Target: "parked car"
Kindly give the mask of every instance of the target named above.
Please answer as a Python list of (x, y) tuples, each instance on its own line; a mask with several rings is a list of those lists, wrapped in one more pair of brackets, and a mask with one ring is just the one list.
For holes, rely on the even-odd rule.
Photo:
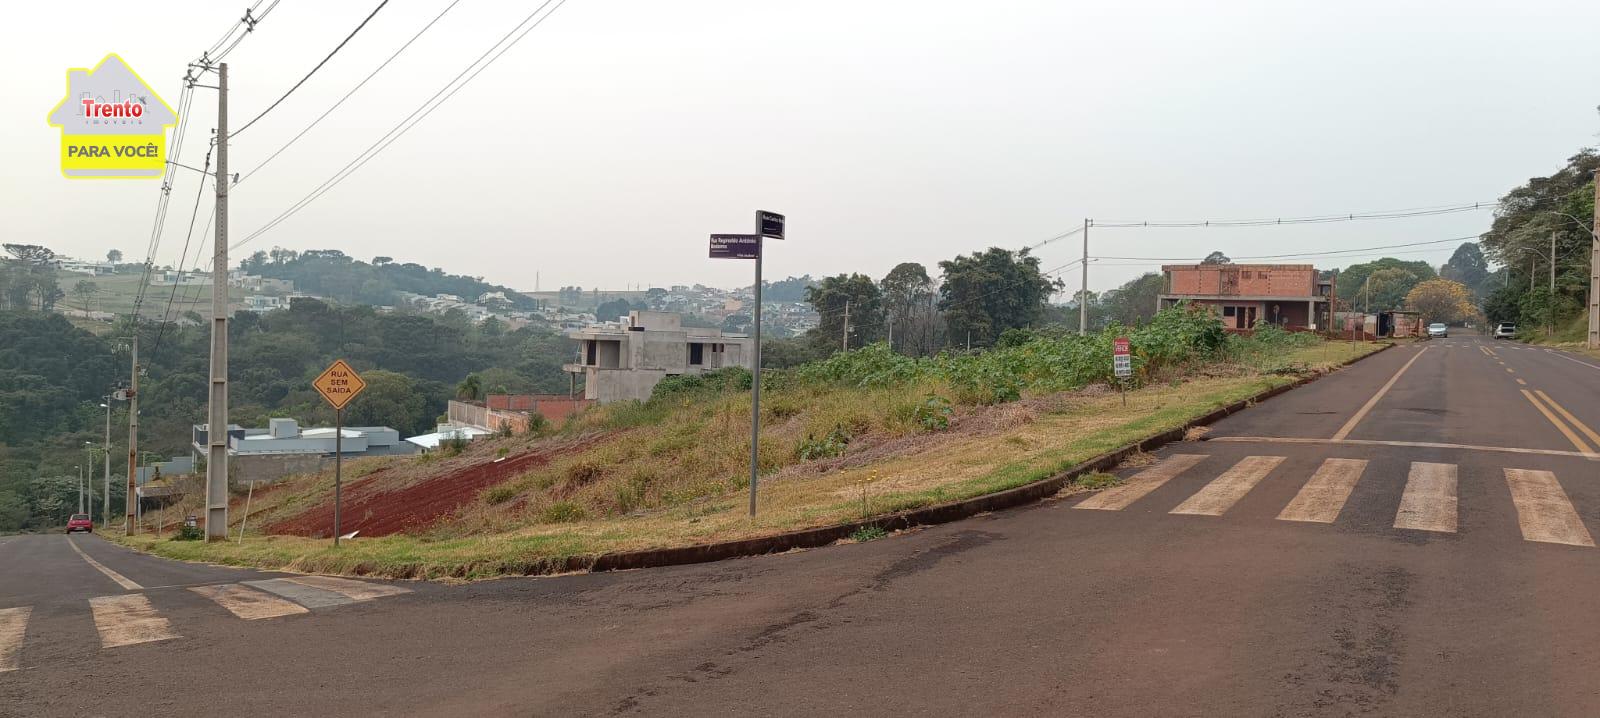
[(1448, 336), (1448, 328), (1446, 324), (1436, 322), (1427, 325), (1427, 333), (1430, 338), (1444, 338)]
[(1498, 339), (1509, 339), (1515, 337), (1517, 329), (1515, 324), (1508, 322), (1503, 322), (1498, 324), (1493, 333), (1493, 338)]
[(92, 533), (93, 529), (93, 525), (89, 514), (73, 514), (67, 523), (66, 529), (66, 533), (70, 534), (77, 531), (82, 531), (88, 533)]

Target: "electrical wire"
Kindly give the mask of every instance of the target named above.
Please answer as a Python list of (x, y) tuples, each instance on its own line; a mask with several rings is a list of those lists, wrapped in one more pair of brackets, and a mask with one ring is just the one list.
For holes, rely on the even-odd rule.
[[(1327, 251), (1232, 257), (1234, 259), (1253, 260), (1321, 256), (1364, 252), (1477, 240), (1478, 235), (1426, 241)], [(1095, 259), (1122, 260), (1133, 260), (1155, 262), (1201, 262), (1205, 258), (1184, 257), (1180, 258), (1160, 257), (1140, 257), (1102, 256), (1096, 255)]]
[(383, 62), (330, 107), (286, 143), (234, 183), (235, 188), (271, 162), (310, 131), (351, 97), (408, 48), (458, 4), (461, 0), (452, 0), (449, 5), (429, 22)]
[[(198, 216), (198, 212), (206, 185), (203, 174), (202, 180), (198, 183), (194, 206), (185, 239), (184, 245), (180, 252), (178, 268), (180, 281), (183, 275), (184, 262), (193, 236), (194, 226)], [(155, 357), (161, 346), (169, 319), (173, 304), (181, 282), (175, 282), (160, 319), (160, 327), (150, 356)], [(203, 166), (203, 173), (208, 172), (211, 165), (212, 152), (208, 151)]]
[(368, 16), (316, 65), (308, 73), (292, 86), (287, 91), (264, 110), (229, 134), (229, 140), (233, 139), (260, 120), (278, 106), (314, 75), (345, 46), (388, 4), (389, 0), (381, 0)]
[[(243, 238), (229, 249), (236, 249), (274, 228), (341, 182), (414, 127), (518, 43), (563, 6), (567, 0), (560, 0), (541, 16), (541, 12), (555, 0), (546, 0), (521, 22), (442, 88), (366, 150), (306, 196), (265, 224)], [(505, 45), (496, 53), (495, 48)]]
[(1091, 220), (1091, 226), (1095, 228), (1123, 228), (1132, 227), (1155, 228), (1233, 227), (1315, 224), (1350, 221), (1396, 219), (1441, 215), (1481, 210), (1497, 207), (1498, 202), (1473, 202), (1475, 203), (1370, 212), (1283, 218), (1223, 220), (1143, 221), (1115, 220)]

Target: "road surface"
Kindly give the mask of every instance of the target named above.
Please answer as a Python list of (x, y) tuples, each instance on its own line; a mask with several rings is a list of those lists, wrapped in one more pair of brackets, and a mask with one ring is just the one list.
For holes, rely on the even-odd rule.
[[(62, 536), (0, 537), (0, 671), (0, 715), (608, 715), (686, 715), (1413, 716), (1600, 715), (1600, 555), (1592, 541), (1600, 526), (1600, 360), (1472, 337), (1455, 337), (1395, 348), (1216, 424), (1207, 440), (1173, 444), (1151, 464), (1126, 469), (1122, 487), (860, 544), (697, 566), (449, 586), (369, 581), (321, 587), (252, 572), (173, 564), (130, 554), (93, 538), (72, 539), (86, 555), (144, 588), (128, 589), (77, 555)], [(104, 622), (123, 638), (157, 638), (107, 647)], [(261, 613), (241, 618), (222, 598)]]

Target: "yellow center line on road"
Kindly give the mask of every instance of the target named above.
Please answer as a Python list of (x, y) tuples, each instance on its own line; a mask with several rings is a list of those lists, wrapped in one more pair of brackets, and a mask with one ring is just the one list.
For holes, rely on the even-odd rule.
[(1516, 378), (1516, 382), (1520, 385), (1526, 386), (1527, 382), (1520, 378)]
[(1541, 390), (1535, 390), (1535, 394), (1550, 406), (1568, 422), (1586, 435), (1596, 446), (1600, 448), (1600, 435), (1581, 421)]
[(1534, 395), (1525, 388), (1519, 391), (1580, 451), (1589, 456), (1595, 456), (1594, 450), (1590, 447), (1559, 418)]
[(19, 669), (20, 648), (25, 635), (28, 619), (31, 613), (31, 607), (19, 607), (15, 608), (0, 609), (0, 673)]
[(1509, 367), (1506, 367), (1506, 371), (1509, 373), (1515, 373), (1515, 370)]
[(69, 544), (87, 563), (101, 572), (126, 590), (141, 590), (141, 586), (95, 560), (82, 551), (69, 536), (66, 540)]
[(1332, 438), (1337, 441), (1345, 439), (1359, 423), (1383, 397), (1406, 371), (1413, 364), (1427, 351), (1428, 347), (1423, 347), (1386, 382), (1340, 429)]

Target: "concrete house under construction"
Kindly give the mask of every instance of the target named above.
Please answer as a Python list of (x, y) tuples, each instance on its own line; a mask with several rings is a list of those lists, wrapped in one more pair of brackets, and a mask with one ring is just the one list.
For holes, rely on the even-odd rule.
[(1287, 329), (1314, 330), (1331, 326), (1329, 311), (1332, 292), (1332, 281), (1321, 280), (1313, 265), (1263, 264), (1198, 264), (1194, 265), (1166, 265), (1162, 267), (1165, 278), (1164, 292), (1158, 296), (1158, 310), (1186, 301), (1211, 308), (1218, 313), (1227, 329), (1241, 331), (1252, 329), (1262, 323), (1278, 325)]
[(648, 399), (655, 385), (664, 377), (702, 373), (724, 367), (739, 366), (751, 369), (754, 361), (752, 339), (745, 335), (723, 333), (719, 329), (683, 327), (680, 314), (634, 310), (620, 322), (595, 325), (567, 332), (579, 344), (578, 362), (563, 366), (566, 371), (585, 376), (584, 398), (601, 402)]

